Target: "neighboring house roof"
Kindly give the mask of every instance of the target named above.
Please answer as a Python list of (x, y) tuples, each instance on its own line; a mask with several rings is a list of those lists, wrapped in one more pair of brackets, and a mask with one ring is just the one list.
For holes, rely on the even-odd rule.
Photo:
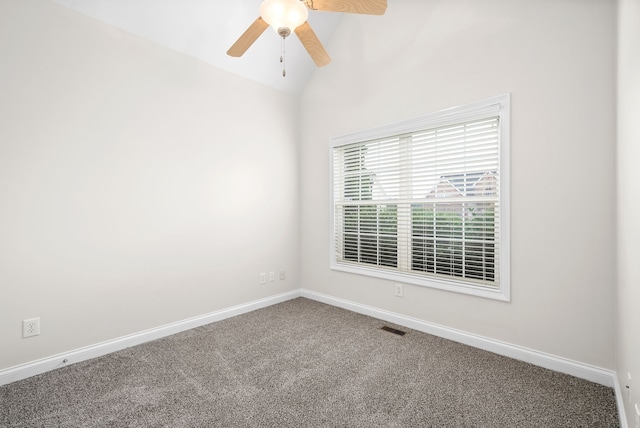
[(483, 195), (488, 190), (495, 192), (495, 185), (496, 171), (479, 171), (474, 172), (440, 176), (441, 180), (426, 197), (429, 198), (446, 195), (447, 197), (464, 196), (475, 196), (481, 191)]

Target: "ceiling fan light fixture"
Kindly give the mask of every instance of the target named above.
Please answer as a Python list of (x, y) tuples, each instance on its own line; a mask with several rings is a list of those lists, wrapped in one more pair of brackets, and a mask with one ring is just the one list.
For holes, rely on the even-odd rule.
[(227, 54), (233, 57), (241, 57), (270, 25), (281, 38), (281, 60), (284, 69), (285, 38), (294, 32), (317, 66), (321, 67), (330, 63), (331, 59), (307, 20), (308, 16), (308, 10), (373, 15), (383, 15), (387, 8), (387, 0), (263, 0), (260, 6), (260, 15), (245, 31), (228, 50)]
[(308, 14), (308, 10), (304, 3), (298, 0), (264, 0), (260, 7), (260, 14), (263, 20), (273, 28), (276, 32), (284, 37), (283, 32), (288, 35), (307, 20)]

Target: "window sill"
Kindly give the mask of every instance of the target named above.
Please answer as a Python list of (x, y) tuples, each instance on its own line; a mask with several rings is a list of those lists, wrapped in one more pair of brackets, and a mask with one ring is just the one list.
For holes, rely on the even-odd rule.
[(438, 278), (425, 277), (377, 268), (368, 268), (360, 266), (333, 262), (330, 266), (331, 270), (339, 271), (383, 279), (396, 282), (415, 285), (479, 297), (508, 302), (510, 302), (509, 287), (504, 284), (499, 288), (493, 289), (466, 283), (463, 281), (447, 280)]

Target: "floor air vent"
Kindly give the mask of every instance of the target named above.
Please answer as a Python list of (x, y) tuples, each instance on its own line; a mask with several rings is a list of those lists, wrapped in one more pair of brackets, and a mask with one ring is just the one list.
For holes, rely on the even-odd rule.
[(382, 330), (401, 336), (403, 336), (407, 333), (400, 330), (395, 329), (391, 327), (385, 326), (381, 327), (381, 329)]

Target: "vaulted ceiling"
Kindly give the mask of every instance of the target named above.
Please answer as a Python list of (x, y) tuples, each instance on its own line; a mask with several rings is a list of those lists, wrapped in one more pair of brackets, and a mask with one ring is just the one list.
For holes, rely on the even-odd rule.
[[(261, 0), (51, 0), (103, 22), (149, 40), (192, 56), (210, 64), (293, 95), (298, 95), (303, 89), (316, 67), (306, 51), (294, 34), (285, 40), (286, 77), (281, 76), (283, 66), (280, 62), (281, 38), (269, 28), (241, 58), (228, 57), (226, 51), (258, 16)], [(310, 11), (308, 20), (320, 40), (326, 47), (340, 18), (340, 13)]]

